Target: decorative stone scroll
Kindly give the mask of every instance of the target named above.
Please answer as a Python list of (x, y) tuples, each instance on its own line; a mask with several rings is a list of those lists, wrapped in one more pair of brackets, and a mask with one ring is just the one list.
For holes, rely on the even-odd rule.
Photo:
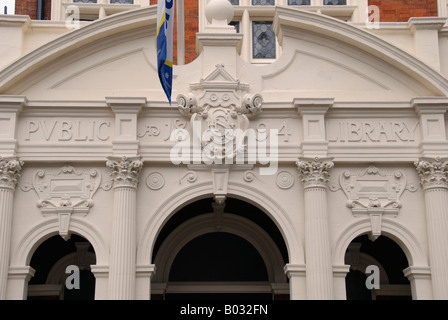
[(43, 215), (57, 214), (59, 219), (59, 234), (66, 240), (70, 238), (69, 228), (70, 220), (72, 214), (79, 214), (86, 215), (94, 204), (93, 197), (100, 187), (105, 190), (111, 189), (111, 182), (102, 183), (102, 178), (100, 172), (96, 169), (92, 169), (87, 173), (81, 172), (70, 166), (65, 166), (54, 172), (48, 172), (44, 170), (38, 170), (34, 176), (33, 182), (24, 184), (21, 189), (26, 192), (34, 188), (39, 198), (37, 205)]
[(413, 192), (417, 191), (417, 186), (412, 183), (408, 184), (406, 175), (400, 170), (396, 170), (391, 173), (387, 173), (380, 170), (375, 166), (371, 166), (360, 172), (353, 174), (348, 170), (341, 173), (339, 177), (339, 182), (330, 184), (330, 191), (342, 190), (348, 199), (346, 206), (351, 209), (354, 216), (361, 214), (368, 214), (371, 221), (371, 228), (370, 239), (373, 241), (381, 235), (382, 218), (384, 214), (390, 214), (396, 217), (402, 205), (400, 199), (405, 190)]
[(430, 188), (443, 188), (448, 189), (448, 158), (442, 158), (438, 157), (434, 158), (427, 158), (425, 157), (415, 162), (416, 169), (419, 176), (422, 187), (426, 190)]
[(0, 187), (10, 189), (14, 191), (20, 176), (20, 172), (23, 166), (24, 162), (19, 160), (15, 157), (0, 157)]

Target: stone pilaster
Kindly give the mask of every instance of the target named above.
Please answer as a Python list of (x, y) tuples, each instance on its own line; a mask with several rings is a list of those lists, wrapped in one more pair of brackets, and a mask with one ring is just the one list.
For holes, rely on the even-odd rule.
[(8, 275), (10, 256), (11, 226), (12, 228), (13, 198), (14, 193), (23, 164), (23, 162), (14, 157), (10, 157), (6, 158), (0, 157), (0, 300), (4, 300), (6, 296), (6, 287)]
[(420, 182), (424, 190), (428, 239), (429, 255), (434, 299), (439, 300), (448, 300), (448, 267), (448, 190), (448, 158), (437, 158), (422, 158), (415, 162), (416, 169), (420, 177)]
[(111, 170), (111, 174), (114, 182), (114, 198), (111, 243), (110, 250), (111, 250), (109, 274), (109, 299), (116, 300), (133, 300), (135, 296), (136, 256), (136, 208), (137, 202), (136, 196), (140, 173), (144, 163), (137, 157), (124, 157), (112, 157), (108, 158), (107, 165)]
[(333, 299), (333, 281), (329, 232), (327, 208), (327, 198), (326, 196), (329, 173), (328, 172), (334, 165), (330, 158), (321, 158), (300, 158), (297, 162), (299, 173), (304, 189), (305, 217), (305, 242), (306, 264), (306, 276), (307, 298), (311, 300), (329, 300)]

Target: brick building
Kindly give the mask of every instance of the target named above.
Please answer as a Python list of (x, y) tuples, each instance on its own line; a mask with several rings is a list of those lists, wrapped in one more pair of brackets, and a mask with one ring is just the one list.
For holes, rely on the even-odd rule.
[[(379, 7), (379, 22), (406, 22), (412, 17), (429, 17), (438, 15), (438, 0), (431, 0), (427, 1), (423, 0), (412, 1), (388, 0), (383, 1), (369, 0), (367, 5), (374, 5)], [(204, 6), (206, 2), (199, 0), (185, 0), (184, 3), (184, 30), (185, 36), (184, 40), (185, 54), (185, 63), (191, 62), (197, 57), (196, 46), (196, 34), (199, 30), (199, 2)], [(28, 15), (32, 19), (51, 20), (52, 0), (16, 0), (15, 13), (18, 15)], [(322, 0), (313, 0), (313, 3), (305, 1), (302, 3), (314, 4), (316, 9), (321, 5)], [(157, 5), (157, 0), (150, 0), (150, 5)], [(266, 5), (274, 5), (275, 1), (267, 1)], [(41, 4), (40, 15), (38, 18), (38, 3)], [(350, 0), (347, 2), (355, 4), (359, 1)], [(97, 1), (81, 1), (78, 2), (92, 3)], [(357, 21), (358, 19), (352, 15), (351, 20)], [(122, 3), (134, 3), (130, 0), (128, 1), (122, 1)], [(345, 1), (336, 2), (334, 4), (344, 3)], [(177, 60), (177, 50), (175, 50), (175, 57)], [(297, 3), (301, 1), (292, 1), (292, 3)], [(175, 42), (175, 49), (177, 49), (177, 42)], [(239, 18), (241, 20), (242, 12)], [(248, 2), (245, 6), (250, 5)], [(238, 0), (234, 1), (238, 4)], [(178, 35), (176, 31), (175, 37)]]
[(371, 0), (185, 0), (177, 5), (172, 105), (168, 102), (158, 79), (156, 57), (157, 6), (151, 0), (15, 0), (15, 14), (0, 15), (0, 257), (0, 299), (225, 299), (296, 300), (393, 299), (448, 300), (448, 129), (448, 20), (447, 0)]

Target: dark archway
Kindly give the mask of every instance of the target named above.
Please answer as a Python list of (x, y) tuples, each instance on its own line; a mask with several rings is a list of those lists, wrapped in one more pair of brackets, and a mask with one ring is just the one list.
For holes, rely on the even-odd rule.
[[(161, 261), (157, 255), (167, 255), (166, 243), (178, 232), (187, 225), (194, 232), (206, 226), (207, 231), (199, 232), (173, 254), (173, 258), (162, 261), (173, 261), (165, 265), (156, 264), (156, 268), (164, 268), (165, 272), (169, 271), (169, 279), (163, 279), (163, 283), (153, 283), (152, 299), (272, 299), (289, 298), (289, 285), (283, 271), (284, 265), (288, 263), (288, 255), (286, 245), (280, 232), (276, 225), (266, 214), (256, 207), (242, 200), (227, 197), (219, 218), (213, 198), (205, 198), (192, 203), (184, 207), (174, 214), (161, 230), (158, 237), (153, 250), (153, 261)], [(269, 237), (269, 241), (278, 253), (275, 268), (278, 276), (279, 268), (283, 278), (282, 282), (283, 290), (273, 290), (270, 284), (274, 282), (272, 275), (272, 265), (266, 266), (266, 252), (261, 253), (257, 242), (254, 246), (254, 230), (261, 232), (265, 237)], [(244, 223), (245, 220), (248, 225), (257, 226), (249, 231), (246, 238), (245, 225), (231, 226), (232, 223)], [(158, 285), (165, 288), (163, 294), (154, 290)], [(222, 219), (223, 225), (222, 230), (220, 224), (219, 219)], [(216, 222), (216, 228), (209, 226)], [(236, 233), (228, 230), (239, 229)], [(277, 282), (280, 277), (276, 276)]]
[[(90, 269), (90, 265), (95, 264), (96, 260), (94, 250), (88, 241), (84, 238), (73, 233), (70, 238), (66, 241), (58, 235), (53, 236), (44, 241), (36, 250), (31, 258), (30, 265), (35, 271), (34, 277), (31, 278), (28, 285), (28, 295), (27, 299), (32, 300), (93, 300), (95, 296), (95, 278)], [(65, 279), (72, 273), (65, 273), (66, 269), (69, 265), (73, 265), (79, 268), (79, 289), (68, 289), (65, 284)]]
[[(409, 280), (404, 276), (403, 272), (409, 265), (406, 257), (399, 245), (389, 238), (385, 236), (381, 236), (374, 241), (370, 240), (366, 234), (353, 239), (346, 252), (345, 259), (345, 263), (350, 266), (350, 270), (346, 277), (346, 288), (347, 300), (408, 300), (412, 299), (410, 284)], [(368, 276), (372, 275), (372, 272), (366, 272), (368, 265), (378, 267), (379, 277), (378, 276), (380, 289), (369, 289), (366, 285), (366, 281)]]

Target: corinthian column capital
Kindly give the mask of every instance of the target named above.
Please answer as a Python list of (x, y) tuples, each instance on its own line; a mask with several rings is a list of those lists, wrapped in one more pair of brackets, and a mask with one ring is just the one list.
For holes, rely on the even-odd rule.
[(435, 188), (448, 188), (448, 158), (442, 158), (438, 157), (434, 158), (429, 158), (425, 157), (420, 159), (414, 163), (418, 174), (420, 178), (420, 183), (424, 189)]
[(121, 157), (108, 157), (108, 162), (107, 160), (106, 166), (110, 168), (112, 177), (114, 182), (114, 187), (132, 187), (136, 188), (138, 186), (139, 178), (140, 173), (143, 166), (143, 162), (140, 156), (130, 157), (125, 156)]
[(8, 188), (14, 191), (17, 184), (24, 162), (17, 159), (17, 157), (0, 157), (0, 188)]
[(316, 187), (326, 188), (329, 180), (329, 171), (334, 165), (333, 161), (332, 163), (333, 158), (321, 158), (317, 157), (313, 158), (309, 158), (301, 157), (296, 163), (298, 167), (299, 173), (300, 178), (303, 184), (305, 189), (309, 188)]

